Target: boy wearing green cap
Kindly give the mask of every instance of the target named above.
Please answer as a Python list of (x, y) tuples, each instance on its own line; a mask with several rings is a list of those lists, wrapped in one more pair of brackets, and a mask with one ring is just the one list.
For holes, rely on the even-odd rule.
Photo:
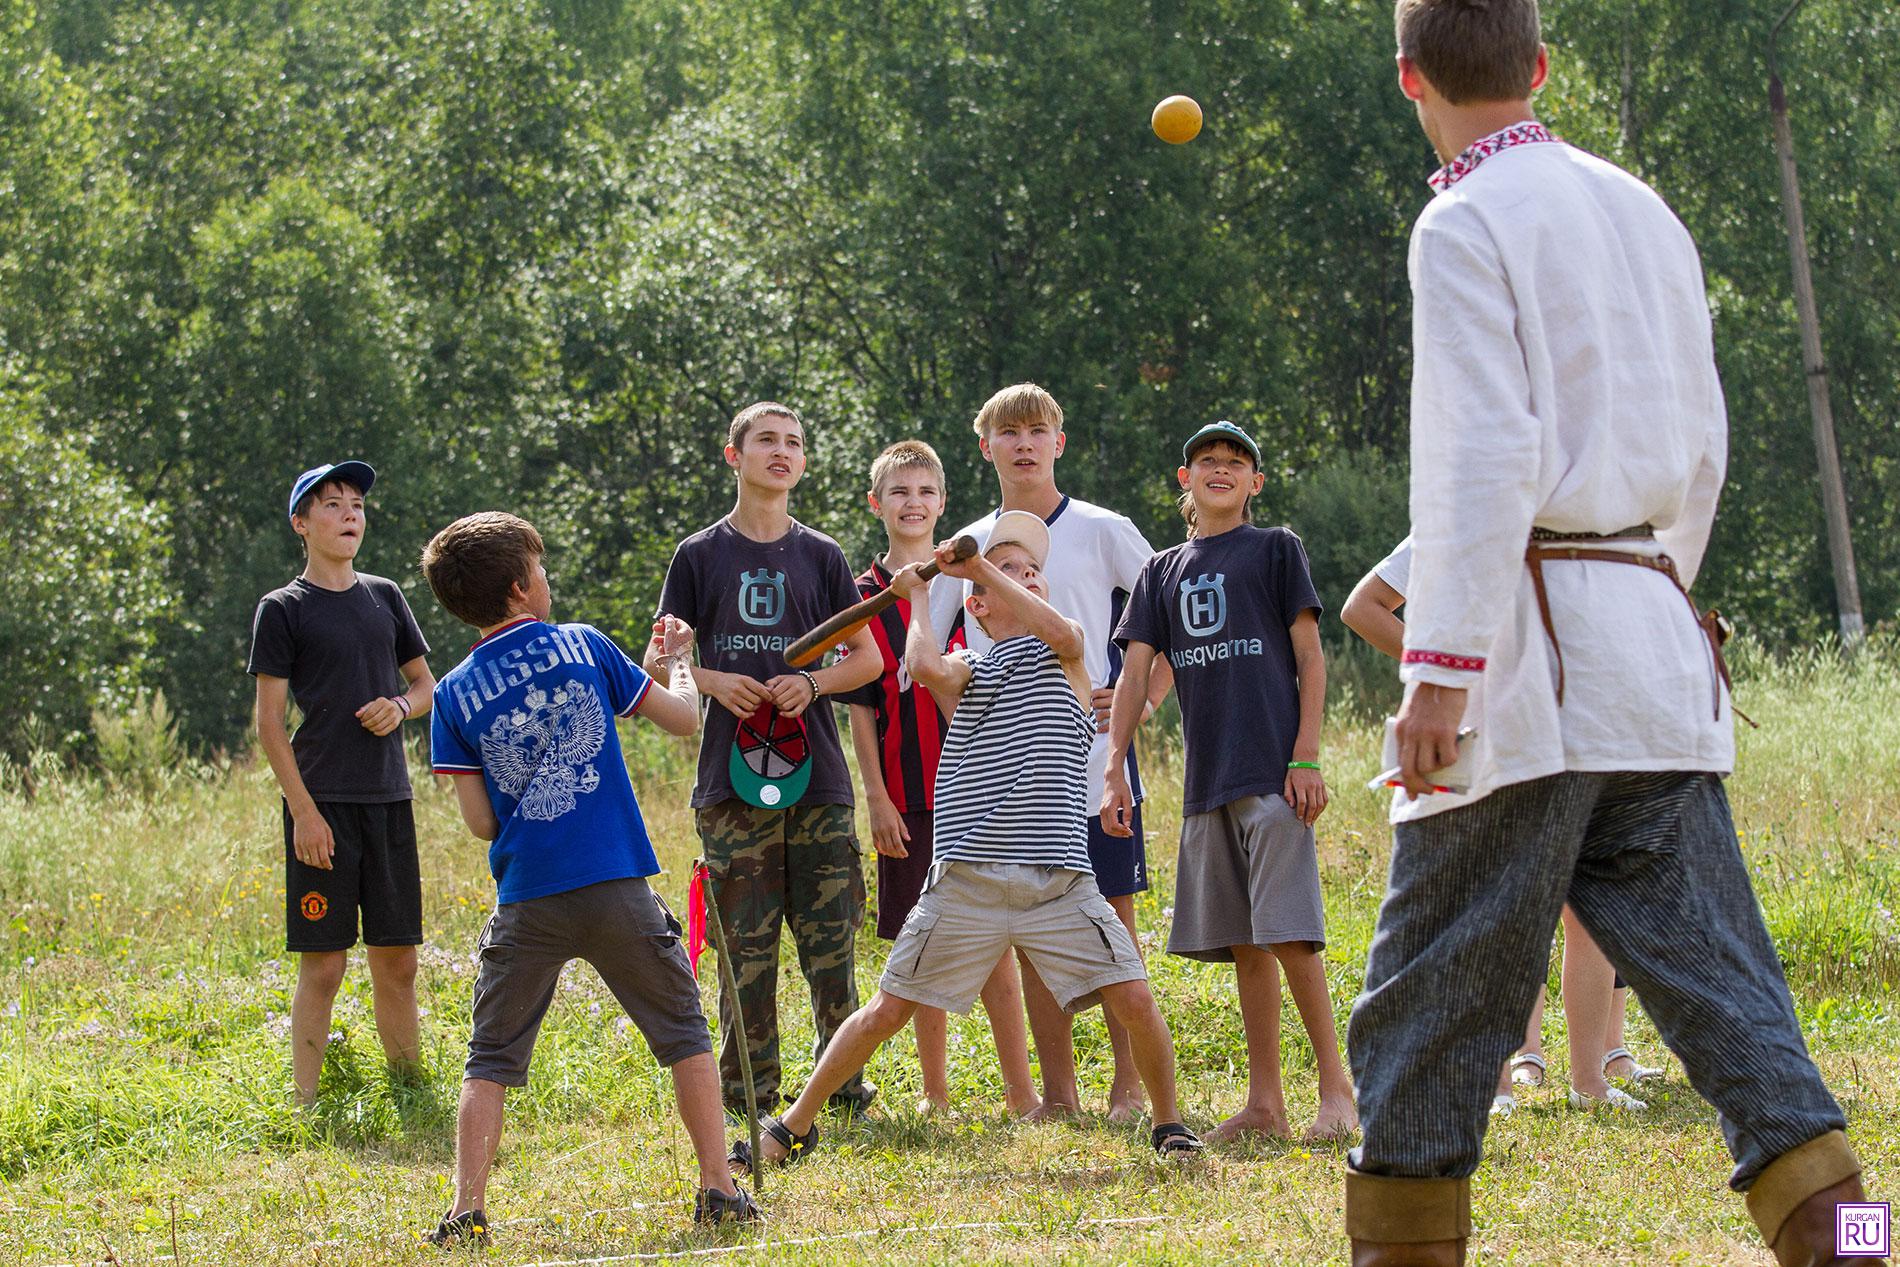
[(1102, 811), (1104, 830), (1126, 834), (1134, 799), (1122, 769), (1158, 655), (1172, 667), (1183, 719), (1185, 787), (1170, 954), (1235, 965), (1248, 1048), (1249, 1090), (1246, 1105), (1209, 1134), (1217, 1142), (1251, 1132), (1283, 1136), (1290, 1133), (1279, 1070), (1280, 970), (1284, 971), (1319, 1064), (1320, 1106), (1307, 1138), (1329, 1138), (1349, 1132), (1357, 1125), (1351, 1085), (1341, 1059), (1323, 965), (1324, 916), (1312, 825), (1328, 802), (1318, 756), (1326, 677), (1318, 632), (1319, 604), (1300, 539), (1287, 528), (1259, 528), (1250, 523), (1250, 500), (1263, 486), (1258, 446), (1243, 429), (1217, 421), (1189, 437), (1177, 475), (1190, 539), (1153, 557), (1143, 569), (1115, 634), (1126, 655), (1113, 709)]
[[(294, 1084), (299, 1103), (314, 1101), (335, 1000), (360, 923), (373, 984), (374, 1013), (379, 1037), (392, 1068), (404, 1069), (420, 1055), (414, 984), (422, 932), (420, 878), (407, 765), (399, 731), (404, 721), (429, 713), (434, 682), (424, 658), (429, 649), (399, 587), (391, 580), (357, 572), (353, 564), (366, 530), (365, 497), (376, 477), (368, 463), (349, 461), (306, 470), (293, 484), (288, 505), (290, 527), (303, 541), (307, 566), (291, 583), (262, 597), (256, 610), (248, 671), (255, 677), (258, 739), (282, 790), (285, 851), (287, 949), (299, 955), (298, 981), (290, 1010)], [(303, 717), (293, 739), (286, 733), (286, 704), (293, 698)]]

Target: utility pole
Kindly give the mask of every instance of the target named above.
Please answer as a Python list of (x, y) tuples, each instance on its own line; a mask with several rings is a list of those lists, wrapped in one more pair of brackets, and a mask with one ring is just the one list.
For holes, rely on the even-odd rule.
[(1811, 414), (1843, 646), (1852, 651), (1862, 642), (1864, 627), (1845, 493), (1832, 417), (1827, 371), (1823, 355), (1785, 92), (1778, 73), (1775, 50), (1779, 32), (1806, 0), (1794, 0), (1771, 30), (1768, 47), (1770, 106), (1790, 251), (1807, 391)]

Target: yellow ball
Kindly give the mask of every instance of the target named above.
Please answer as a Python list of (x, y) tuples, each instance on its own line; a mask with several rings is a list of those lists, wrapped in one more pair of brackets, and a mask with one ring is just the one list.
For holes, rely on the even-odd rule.
[(1151, 124), (1155, 135), (1169, 144), (1183, 144), (1194, 139), (1201, 129), (1203, 117), (1201, 107), (1190, 96), (1174, 95), (1166, 98), (1156, 105), (1152, 113)]

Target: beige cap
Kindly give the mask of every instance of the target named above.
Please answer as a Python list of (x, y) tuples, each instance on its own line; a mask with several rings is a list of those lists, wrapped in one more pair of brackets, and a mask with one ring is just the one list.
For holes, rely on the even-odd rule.
[(1039, 569), (1046, 567), (1050, 548), (1050, 535), (1048, 527), (1040, 517), (1025, 511), (1007, 511), (1000, 513), (982, 551), (985, 557), (1003, 544), (1017, 544), (1029, 551)]

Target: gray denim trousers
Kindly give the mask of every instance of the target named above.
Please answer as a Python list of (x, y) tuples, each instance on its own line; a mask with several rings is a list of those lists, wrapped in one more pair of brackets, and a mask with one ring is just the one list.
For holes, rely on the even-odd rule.
[(1393, 1177), (1465, 1177), (1477, 1170), (1498, 1070), (1517, 1047), (1546, 974), (1550, 938), (1566, 900), (1641, 1002), (1697, 1091), (1716, 1107), (1735, 1168), (1729, 1183), (1741, 1191), (1778, 1155), (1845, 1123), (1807, 1052), (1785, 981), (1743, 863), (1721, 780), (1710, 773), (1569, 773), (1508, 786), (1471, 805), (1397, 826), (1387, 889), (1369, 955), (1364, 991), (1351, 1012), (1348, 1040), (1364, 1138), (1348, 1159), (1355, 1170)]

